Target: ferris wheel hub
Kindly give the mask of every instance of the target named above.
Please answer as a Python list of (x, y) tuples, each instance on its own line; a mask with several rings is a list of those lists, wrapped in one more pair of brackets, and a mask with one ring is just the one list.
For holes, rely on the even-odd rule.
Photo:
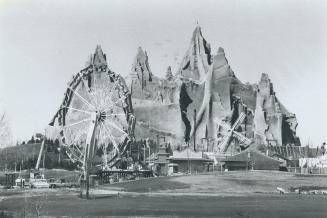
[(96, 113), (97, 119), (98, 121), (103, 122), (104, 122), (104, 121), (106, 118), (106, 112), (104, 111), (97, 111)]

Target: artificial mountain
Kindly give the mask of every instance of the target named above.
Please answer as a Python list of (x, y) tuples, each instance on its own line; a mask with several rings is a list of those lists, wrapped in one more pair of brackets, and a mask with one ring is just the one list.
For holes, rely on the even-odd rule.
[(297, 120), (295, 115), (289, 112), (281, 103), (276, 96), (272, 83), (267, 74), (262, 74), (259, 82), (255, 84), (243, 83), (237, 78), (226, 58), (224, 49), (219, 47), (216, 53), (212, 54), (210, 45), (202, 35), (201, 29), (198, 25), (194, 31), (188, 48), (175, 75), (171, 71), (171, 67), (167, 68), (166, 78), (160, 78), (151, 72), (148, 54), (139, 47), (129, 75), (125, 78), (131, 92), (134, 114), (137, 120), (135, 133), (137, 139), (151, 138), (155, 140), (157, 136), (164, 136), (168, 142), (177, 145), (186, 142), (193, 144), (195, 135), (197, 149), (204, 149), (203, 144), (208, 144), (208, 150), (215, 150), (217, 143), (222, 136), (218, 123), (224, 122), (230, 128), (242, 112), (246, 115), (244, 121), (238, 126), (237, 131), (251, 140), (253, 145), (300, 145), (299, 139), (296, 135)]

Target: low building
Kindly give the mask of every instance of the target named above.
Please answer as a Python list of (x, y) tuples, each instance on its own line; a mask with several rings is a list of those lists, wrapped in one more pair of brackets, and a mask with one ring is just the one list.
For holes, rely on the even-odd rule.
[(299, 161), (299, 165), (301, 169), (301, 173), (320, 174), (327, 174), (327, 155), (325, 155), (315, 158), (300, 158)]
[(168, 160), (169, 154), (166, 150), (166, 148), (167, 147), (163, 146), (159, 148), (159, 151), (156, 155), (157, 158), (154, 160), (154, 164), (155, 168), (154, 170), (156, 174), (166, 176), (164, 175), (168, 175), (168, 165), (169, 161)]
[(174, 172), (191, 173), (197, 173), (204, 172), (208, 171), (209, 167), (209, 165), (213, 165), (213, 160), (209, 159), (205, 156), (204, 156), (202, 152), (196, 152), (189, 148), (187, 148), (181, 151), (173, 151), (173, 155), (168, 158), (170, 165), (174, 168), (173, 170)]
[(280, 165), (279, 161), (275, 159), (265, 155), (259, 152), (259, 151), (252, 150), (250, 151), (244, 151), (236, 155), (228, 157), (224, 160), (224, 168), (230, 170), (228, 171), (239, 170), (246, 170), (250, 169), (257, 170), (279, 170)]

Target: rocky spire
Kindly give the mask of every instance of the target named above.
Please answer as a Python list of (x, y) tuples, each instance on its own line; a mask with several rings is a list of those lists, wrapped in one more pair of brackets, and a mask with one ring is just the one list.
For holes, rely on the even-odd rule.
[(134, 60), (130, 74), (130, 76), (133, 80), (137, 79), (143, 87), (147, 84), (147, 83), (152, 81), (153, 75), (149, 66), (148, 57), (146, 51), (143, 51), (141, 47), (139, 47), (137, 51), (137, 54)]
[(211, 51), (210, 44), (203, 38), (200, 26), (197, 26), (194, 31), (192, 37), (189, 47), (187, 51), (182, 60), (181, 64), (177, 73), (181, 78), (188, 78), (198, 82), (202, 82), (206, 79), (206, 74), (212, 61), (211, 58)]
[(94, 65), (99, 66), (107, 65), (106, 59), (106, 55), (103, 52), (100, 45), (97, 45), (94, 56), (93, 63)]
[(165, 76), (166, 80), (170, 81), (173, 80), (173, 76), (171, 68), (171, 66), (168, 66), (167, 71)]
[(235, 75), (230, 66), (228, 63), (228, 61), (226, 58), (224, 50), (222, 47), (219, 47), (216, 55), (213, 56), (213, 79), (215, 80), (219, 80), (223, 78), (234, 77), (235, 77)]
[(105, 68), (107, 65), (106, 59), (106, 55), (103, 52), (100, 45), (97, 45), (95, 50), (94, 54), (90, 55), (89, 59), (86, 63), (86, 66), (93, 65), (97, 68)]
[(261, 78), (258, 85), (259, 89), (259, 92), (263, 95), (269, 96), (274, 94), (273, 87), (273, 85), (270, 80), (268, 74), (264, 73), (262, 73)]

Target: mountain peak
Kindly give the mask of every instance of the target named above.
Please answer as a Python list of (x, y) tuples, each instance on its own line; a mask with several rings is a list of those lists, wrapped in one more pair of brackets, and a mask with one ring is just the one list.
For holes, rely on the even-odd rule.
[(173, 80), (173, 76), (171, 68), (171, 66), (168, 66), (165, 77), (167, 81), (168, 80), (169, 81)]
[(193, 32), (189, 47), (183, 58), (177, 74), (182, 78), (185, 78), (200, 82), (204, 81), (206, 77), (207, 72), (212, 62), (211, 57), (211, 51), (210, 44), (206, 41), (202, 35), (201, 27), (197, 25)]
[(106, 57), (106, 55), (104, 54), (100, 45), (97, 45), (95, 50), (94, 54), (89, 57), (89, 59), (86, 64), (87, 66), (92, 65), (94, 65), (96, 68), (105, 67), (107, 66)]
[(260, 82), (270, 82), (269, 75), (266, 73), (262, 73), (261, 76)]
[(97, 45), (96, 48), (93, 60), (93, 63), (94, 65), (99, 67), (100, 66), (106, 66), (107, 64), (106, 59), (106, 55), (104, 54), (100, 45)]
[(260, 80), (258, 84), (259, 88), (259, 92), (262, 94), (269, 96), (273, 94), (274, 94), (273, 85), (270, 79), (269, 78), (268, 74), (264, 73), (262, 73), (261, 76)]
[(194, 30), (193, 33), (193, 37), (194, 39), (197, 35), (201, 35), (202, 37), (201, 27), (198, 25), (197, 25)]
[(153, 77), (153, 75), (149, 65), (148, 57), (146, 51), (143, 50), (142, 47), (138, 47), (136, 56), (135, 56), (133, 64), (131, 69), (130, 76), (133, 80), (138, 80), (142, 86), (146, 84), (147, 82), (151, 82)]
[(219, 47), (217, 53), (218, 54), (225, 54), (224, 49), (221, 47)]

